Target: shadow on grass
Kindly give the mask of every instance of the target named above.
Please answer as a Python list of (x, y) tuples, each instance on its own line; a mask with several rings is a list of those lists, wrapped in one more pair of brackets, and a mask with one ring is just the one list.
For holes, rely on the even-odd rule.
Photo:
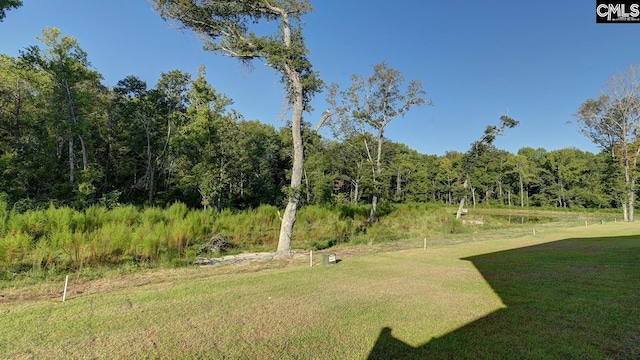
[(506, 307), (439, 338), (435, 338), (419, 347), (413, 347), (393, 337), (389, 328), (383, 328), (374, 347), (370, 352), (369, 359), (640, 359), (640, 236), (570, 239), (534, 246), (476, 256), (463, 259), (471, 261), (502, 300)]

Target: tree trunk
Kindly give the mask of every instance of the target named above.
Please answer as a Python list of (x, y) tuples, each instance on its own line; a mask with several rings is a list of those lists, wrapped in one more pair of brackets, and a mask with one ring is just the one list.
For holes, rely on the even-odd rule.
[[(293, 89), (294, 100), (293, 104), (292, 125), (292, 135), (294, 148), (290, 192), (288, 196), (288, 203), (282, 219), (277, 250), (277, 254), (281, 256), (290, 254), (292, 238), (298, 204), (300, 199), (300, 188), (302, 180), (304, 157), (303, 143), (301, 129), (302, 114), (304, 106), (303, 89), (299, 73), (295, 70), (285, 65), (285, 71), (288, 79)], [(288, 47), (290, 43), (290, 29), (287, 16), (283, 16), (283, 29), (285, 37), (285, 43)]]
[(460, 202), (459, 207), (456, 214), (456, 219), (460, 219), (462, 214), (463, 209), (465, 200), (465, 196), (463, 196)]
[(476, 203), (475, 188), (473, 187), (469, 188), (471, 189), (472, 198), (473, 208), (475, 209), (476, 207)]
[(75, 158), (73, 149), (74, 145), (73, 139), (71, 136), (69, 139), (69, 170), (70, 168), (69, 182), (72, 187), (75, 185)]
[(519, 179), (521, 203), (521, 207), (524, 207), (524, 190), (523, 181), (523, 177), (521, 173), (519, 173)]
[(147, 158), (145, 176), (146, 185), (145, 187), (147, 190), (150, 186), (151, 171), (152, 159), (150, 131), (148, 127), (144, 121), (143, 122), (145, 132), (147, 144)]
[(368, 220), (368, 224), (370, 225), (374, 222), (376, 214), (377, 208), (378, 197), (377, 195), (373, 195), (372, 202), (372, 207), (370, 213), (370, 215)]
[(290, 253), (291, 247), (291, 243), (294, 225), (296, 221), (296, 214), (300, 196), (300, 190), (303, 160), (303, 146), (301, 136), (300, 122), (301, 116), (297, 116), (297, 120), (295, 115), (298, 111), (301, 115), (302, 109), (294, 111), (294, 121), (292, 127), (292, 132), (294, 140), (294, 153), (290, 192), (287, 206), (282, 219), (278, 245), (277, 249), (277, 253), (281, 255), (286, 255)]
[(626, 210), (628, 216), (626, 221), (630, 222), (634, 222), (634, 201), (635, 195), (634, 186), (634, 182), (631, 177), (629, 160), (628, 159), (628, 154), (626, 148), (624, 151), (625, 160), (624, 158), (625, 182), (627, 194), (627, 200), (628, 206)]
[(358, 203), (359, 201), (359, 181), (355, 180), (352, 180), (352, 182), (354, 186), (353, 194), (352, 198), (352, 202), (354, 205)]
[(635, 193), (632, 191), (631, 190), (628, 194), (628, 222), (634, 222), (634, 203)]
[(155, 166), (150, 167), (149, 182), (148, 200), (151, 205), (155, 205), (155, 185), (154, 187), (155, 181)]
[(396, 184), (396, 196), (399, 201), (401, 200), (402, 186), (401, 175), (400, 170), (397, 171)]
[(437, 193), (436, 188), (436, 184), (435, 177), (432, 181), (432, 191), (431, 189), (432, 200), (435, 201), (436, 199)]
[(224, 168), (225, 164), (224, 157), (224, 152), (219, 159), (218, 172), (218, 182), (216, 188), (216, 205), (218, 210), (222, 210), (222, 193), (224, 189)]
[(381, 165), (382, 149), (384, 138), (383, 136), (384, 128), (380, 128), (378, 132), (377, 147), (376, 167), (376, 171), (377, 175), (381, 174), (382, 170)]
[(78, 135), (78, 137), (80, 141), (82, 154), (83, 164), (83, 170), (85, 170), (85, 172), (88, 168), (88, 156), (86, 146), (83, 137), (80, 135)]
[[(378, 175), (382, 173), (381, 165), (382, 147), (384, 138), (383, 137), (383, 128), (379, 128), (377, 142), (377, 154), (376, 159), (375, 168), (373, 172), (373, 183), (375, 191), (378, 191), (378, 186), (377, 181)], [(369, 217), (368, 222), (369, 225), (373, 224), (376, 214), (378, 198), (378, 194), (374, 194), (372, 198), (372, 206)]]
[[(75, 103), (71, 89), (69, 83), (65, 78), (65, 89), (68, 105), (70, 120), (72, 127), (78, 125), (78, 120), (75, 107)], [(87, 150), (85, 145), (84, 140), (81, 134), (77, 134), (80, 140), (83, 162), (83, 170), (87, 170), (88, 164), (88, 157)], [(71, 130), (71, 133), (76, 132), (73, 130)]]
[(105, 193), (109, 187), (110, 176), (111, 172), (111, 162), (113, 151), (113, 144), (112, 142), (114, 130), (113, 129), (113, 114), (111, 110), (109, 110), (107, 115), (108, 125), (108, 130), (109, 130), (107, 138), (106, 136), (107, 145), (107, 152), (106, 161), (104, 167), (103, 190)]
[(19, 80), (17, 81), (16, 82), (16, 95), (17, 93), (15, 100), (15, 123), (14, 127), (15, 133), (15, 141), (18, 142), (21, 136), (21, 120), (20, 122), (21, 116), (22, 98), (20, 88), (20, 84)]
[(240, 197), (244, 197), (244, 187), (245, 189), (244, 182), (245, 184), (244, 177), (244, 172), (241, 172), (240, 179)]

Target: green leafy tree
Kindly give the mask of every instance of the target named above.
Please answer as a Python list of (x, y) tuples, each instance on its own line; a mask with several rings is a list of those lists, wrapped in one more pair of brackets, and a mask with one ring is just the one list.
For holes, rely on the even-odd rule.
[(487, 167), (487, 172), (492, 174), (491, 179), (493, 182), (493, 189), (488, 189), (485, 196), (485, 200), (493, 199), (497, 199), (500, 204), (506, 204), (505, 197), (505, 188), (508, 176), (508, 172), (511, 170), (508, 164), (509, 152), (502, 150), (497, 150), (493, 152)]
[[(134, 76), (130, 76), (118, 82), (114, 90), (118, 95), (118, 114), (122, 121), (126, 122), (128, 136), (126, 140), (129, 144), (126, 150), (135, 155), (133, 179), (134, 186), (145, 191), (148, 204), (156, 204), (158, 190), (166, 191), (168, 186), (169, 166), (172, 160), (172, 141), (185, 121), (186, 103), (186, 92), (190, 80), (190, 76), (179, 71), (173, 71), (168, 73), (162, 73), (155, 89), (148, 89), (146, 83)], [(159, 186), (164, 183), (164, 187)]]
[(181, 197), (193, 198), (197, 190), (200, 205), (206, 208), (215, 207), (219, 209), (230, 208), (243, 209), (257, 207), (263, 203), (273, 204), (278, 203), (282, 198), (280, 189), (284, 186), (284, 166), (279, 155), (281, 147), (280, 138), (274, 127), (257, 121), (244, 121), (235, 111), (226, 109), (232, 104), (231, 99), (215, 90), (205, 79), (203, 67), (188, 93), (189, 106), (185, 122), (172, 142), (175, 158), (172, 162), (171, 170)]
[(235, 181), (234, 187), (236, 196), (235, 206), (239, 208), (255, 208), (263, 204), (277, 204), (282, 202), (283, 196), (281, 189), (286, 185), (284, 162), (279, 155), (279, 149), (283, 146), (280, 138), (276, 130), (273, 126), (255, 121), (240, 121), (237, 128), (238, 132), (238, 140), (235, 144), (238, 150), (238, 157), (234, 163)]
[(461, 190), (463, 187), (463, 180), (464, 178), (462, 165), (463, 157), (462, 153), (455, 151), (448, 151), (440, 159), (438, 166), (438, 171), (436, 177), (437, 186), (440, 199), (447, 204), (451, 205), (455, 203), (459, 195), (464, 196), (460, 194)]
[(68, 148), (68, 182), (71, 188), (78, 189), (76, 181), (77, 165), (76, 157), (79, 145), (83, 175), (89, 172), (90, 161), (89, 156), (88, 140), (91, 125), (90, 121), (93, 111), (93, 102), (102, 87), (100, 83), (101, 75), (91, 68), (87, 53), (82, 49), (76, 39), (66, 35), (62, 36), (59, 28), (44, 28), (42, 36), (37, 38), (45, 47), (31, 46), (22, 51), (20, 57), (22, 61), (37, 70), (46, 73), (50, 76), (52, 86), (51, 99), (47, 102), (51, 121), (56, 122), (54, 126), (59, 143), (66, 143)]
[[(288, 99), (293, 108), (291, 132), (293, 139), (293, 156), (290, 188), (287, 206), (282, 220), (277, 252), (282, 255), (289, 253), (300, 195), (304, 161), (302, 133), (302, 113), (306, 110), (313, 95), (321, 90), (322, 84), (317, 73), (313, 71), (307, 56), (308, 51), (304, 41), (301, 20), (302, 16), (312, 10), (311, 2), (307, 0), (240, 0), (227, 0), (211, 2), (192, 0), (153, 0), (152, 4), (164, 19), (175, 21), (184, 27), (203, 36), (206, 49), (239, 59), (245, 63), (255, 59), (262, 59), (281, 75), (281, 79), (287, 90)], [(273, 28), (268, 24), (278, 22), (277, 30), (272, 34), (259, 36), (256, 31)]]
[(520, 196), (520, 207), (529, 206), (529, 198), (534, 190), (539, 191), (542, 182), (541, 177), (542, 168), (541, 165), (542, 160), (547, 153), (545, 149), (535, 149), (528, 147), (519, 149), (518, 153), (509, 158), (509, 162), (512, 169), (512, 173), (516, 176), (515, 185), (511, 187), (517, 190)]
[(431, 190), (432, 185), (429, 178), (435, 174), (430, 167), (434, 167), (433, 156), (423, 155), (401, 143), (393, 143), (389, 142), (388, 144), (391, 149), (389, 152), (391, 156), (389, 160), (389, 166), (391, 178), (390, 187), (392, 188), (389, 192), (393, 193), (395, 201), (399, 202), (410, 201), (426, 201)]
[(542, 174), (543, 184), (541, 191), (542, 199), (545, 205), (554, 205), (558, 207), (607, 207), (609, 200), (602, 180), (606, 169), (603, 162), (594, 154), (574, 148), (566, 148), (549, 152), (545, 157), (543, 165), (544, 170)]
[(47, 116), (46, 109), (50, 98), (51, 84), (49, 75), (43, 71), (23, 65), (20, 60), (6, 55), (0, 55), (0, 140), (0, 192), (4, 192), (9, 195), (9, 202), (12, 203), (20, 199), (37, 197), (50, 198), (48, 192), (58, 170), (58, 165), (56, 161), (56, 141), (51, 135), (50, 123), (43, 121)]
[[(364, 141), (368, 141), (364, 135), (358, 135), (353, 138), (347, 138), (340, 142), (336, 141), (331, 142), (327, 148), (326, 152), (331, 161), (331, 171), (333, 174), (333, 188), (332, 192), (334, 196), (341, 195), (348, 199), (351, 204), (359, 204), (364, 190), (370, 186), (370, 179), (366, 176), (367, 170), (366, 162), (367, 157), (363, 147), (361, 145)], [(340, 203), (341, 197), (337, 197)]]

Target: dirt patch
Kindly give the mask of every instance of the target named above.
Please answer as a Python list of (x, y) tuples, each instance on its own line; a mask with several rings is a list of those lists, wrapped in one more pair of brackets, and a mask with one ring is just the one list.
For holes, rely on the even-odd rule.
[(284, 258), (298, 259), (307, 257), (306, 255), (299, 253), (292, 252), (290, 256), (280, 256), (276, 253), (265, 252), (261, 253), (246, 253), (234, 255), (229, 255), (217, 258), (209, 258), (199, 257), (194, 260), (194, 265), (199, 266), (211, 266), (224, 265), (239, 264), (249, 262), (261, 262)]
[(480, 220), (462, 220), (463, 224), (466, 225), (484, 225), (485, 223), (484, 221)]

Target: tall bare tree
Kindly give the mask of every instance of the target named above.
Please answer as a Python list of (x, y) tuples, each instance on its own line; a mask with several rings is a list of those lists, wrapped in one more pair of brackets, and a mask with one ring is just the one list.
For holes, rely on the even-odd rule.
[(640, 147), (638, 143), (640, 134), (640, 81), (638, 77), (639, 65), (630, 65), (627, 71), (612, 76), (606, 89), (601, 96), (596, 99), (590, 99), (582, 104), (575, 115), (581, 133), (601, 148), (609, 152), (613, 158), (619, 160), (622, 164), (625, 187), (626, 200), (622, 201), (625, 220), (630, 222), (634, 221), (634, 211), (636, 184), (638, 176), (637, 165), (640, 154)]
[[(182, 27), (193, 31), (202, 37), (205, 49), (238, 59), (243, 62), (260, 59), (279, 73), (288, 93), (288, 101), (293, 107), (291, 125), (293, 140), (293, 163), (291, 177), (291, 187), (288, 196), (288, 203), (282, 219), (277, 252), (281, 255), (289, 254), (300, 194), (300, 187), (303, 173), (304, 155), (301, 129), (302, 115), (307, 108), (311, 97), (322, 89), (322, 83), (316, 72), (312, 71), (307, 55), (308, 51), (305, 44), (300, 20), (303, 15), (313, 10), (310, 0), (150, 0), (153, 6), (165, 20), (172, 20)], [(268, 25), (274, 22), (279, 25), (274, 33), (260, 36), (250, 29), (262, 30), (273, 28)]]
[(341, 92), (337, 84), (331, 84), (328, 100), (334, 114), (333, 125), (335, 132), (352, 139), (355, 134), (371, 134), (375, 141), (375, 149), (371, 149), (366, 136), (363, 137), (368, 161), (371, 166), (374, 186), (374, 193), (372, 197), (372, 207), (368, 223), (374, 222), (379, 195), (378, 180), (383, 170), (382, 161), (382, 149), (385, 129), (390, 122), (399, 117), (403, 117), (413, 106), (432, 105), (432, 100), (423, 98), (426, 93), (421, 82), (417, 80), (411, 80), (405, 89), (403, 87), (405, 80), (401, 72), (383, 62), (374, 66), (374, 74), (367, 78), (357, 75), (352, 75), (352, 85), (347, 89)]

